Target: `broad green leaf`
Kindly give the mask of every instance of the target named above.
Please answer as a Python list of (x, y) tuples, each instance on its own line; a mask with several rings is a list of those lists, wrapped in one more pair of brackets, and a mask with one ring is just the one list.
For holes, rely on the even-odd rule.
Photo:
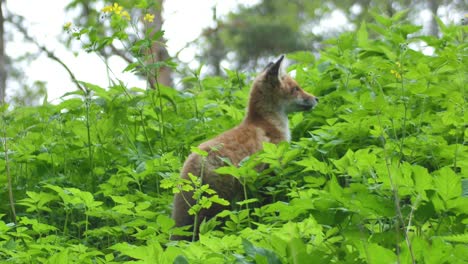
[(189, 262), (186, 258), (186, 257), (182, 255), (178, 255), (174, 260), (174, 264), (189, 264)]
[(281, 262), (278, 256), (273, 251), (259, 247), (254, 246), (251, 242), (243, 238), (242, 242), (244, 250), (246, 254), (263, 263), (274, 264), (281, 264)]
[(412, 166), (413, 174), (413, 179), (415, 184), (415, 188), (417, 192), (422, 198), (422, 199), (427, 201), (428, 199), (426, 193), (427, 190), (432, 190), (434, 189), (432, 176), (428, 173), (427, 169), (423, 167), (415, 165)]
[(287, 251), (288, 257), (288, 261), (295, 264), (306, 263), (310, 261), (311, 256), (307, 254), (307, 249), (302, 239), (297, 238), (293, 238), (288, 243)]
[(468, 233), (463, 233), (465, 234), (460, 234), (448, 236), (443, 236), (439, 238), (441, 238), (445, 241), (451, 242), (462, 243), (467, 244), (468, 242)]
[(368, 35), (367, 29), (366, 22), (362, 22), (360, 27), (358, 31), (357, 32), (357, 39), (359, 47), (361, 47), (365, 48), (369, 46)]
[(317, 171), (324, 174), (328, 173), (328, 165), (318, 160), (312, 156), (310, 156), (305, 159), (296, 162), (294, 163), (298, 165), (304, 167), (304, 171)]
[(70, 263), (69, 256), (69, 250), (70, 249), (66, 248), (61, 251), (54, 254), (47, 260), (47, 263), (56, 264), (66, 263)]
[(437, 175), (434, 179), (434, 185), (436, 190), (444, 201), (448, 201), (451, 199), (460, 197), (462, 193), (461, 182), (461, 178), (457, 175), (448, 167), (445, 167), (437, 171)]
[(145, 246), (138, 246), (127, 243), (119, 243), (112, 246), (109, 248), (120, 252), (124, 255), (139, 260), (143, 260), (147, 263), (149, 263), (157, 258), (159, 254), (161, 254), (163, 250), (159, 244), (159, 243), (153, 241), (149, 245)]
[(386, 248), (374, 243), (371, 243), (366, 246), (367, 259), (368, 263), (396, 263), (397, 261), (397, 257), (394, 252), (389, 249)]

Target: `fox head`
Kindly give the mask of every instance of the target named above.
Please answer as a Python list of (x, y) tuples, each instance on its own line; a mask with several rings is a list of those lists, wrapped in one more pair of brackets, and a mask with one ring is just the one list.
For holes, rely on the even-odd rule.
[(260, 110), (259, 111), (288, 113), (300, 111), (306, 111), (310, 110), (316, 106), (318, 102), (318, 98), (304, 91), (292, 77), (285, 73), (281, 73), (281, 65), (284, 58), (283, 54), (275, 63), (270, 62), (261, 74), (255, 79), (251, 93), (249, 107)]

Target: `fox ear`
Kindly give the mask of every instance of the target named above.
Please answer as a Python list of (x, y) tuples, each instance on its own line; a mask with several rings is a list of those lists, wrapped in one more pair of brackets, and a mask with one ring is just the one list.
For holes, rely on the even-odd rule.
[(280, 67), (282, 62), (284, 58), (284, 55), (281, 55), (279, 59), (274, 63), (272, 63), (270, 62), (267, 66), (267, 76), (271, 78), (271, 77), (278, 78), (279, 76)]
[(273, 62), (269, 62), (265, 68), (262, 70), (264, 71), (268, 70), (274, 63)]

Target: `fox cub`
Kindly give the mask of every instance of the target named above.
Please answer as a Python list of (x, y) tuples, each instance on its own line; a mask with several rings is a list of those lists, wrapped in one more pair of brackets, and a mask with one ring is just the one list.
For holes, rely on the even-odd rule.
[[(265, 69), (254, 81), (251, 89), (249, 103), (246, 116), (240, 125), (225, 132), (216, 137), (201, 144), (199, 148), (209, 153), (204, 160), (198, 154), (192, 153), (185, 162), (180, 177), (187, 179), (189, 173), (202, 178), (202, 184), (208, 184), (221, 198), (231, 201), (242, 193), (241, 185), (236, 178), (228, 175), (219, 175), (213, 170), (226, 165), (220, 157), (229, 159), (234, 165), (238, 165), (243, 159), (262, 149), (262, 142), (277, 143), (290, 140), (290, 134), (287, 113), (299, 111), (308, 111), (315, 107), (319, 99), (309, 94), (299, 87), (296, 81), (286, 74), (281, 74), (280, 69), (284, 56), (282, 56), (274, 63), (269, 63)], [(189, 225), (194, 225), (194, 216), (188, 214), (189, 208), (195, 203), (192, 192), (182, 192), (175, 195), (174, 199), (172, 216), (175, 221), (177, 227)], [(208, 220), (224, 209), (223, 205), (214, 204), (208, 209), (203, 210), (198, 214), (197, 225), (192, 228), (198, 238), (199, 225), (204, 219)], [(172, 240), (189, 239), (189, 237), (177, 236), (172, 236)]]

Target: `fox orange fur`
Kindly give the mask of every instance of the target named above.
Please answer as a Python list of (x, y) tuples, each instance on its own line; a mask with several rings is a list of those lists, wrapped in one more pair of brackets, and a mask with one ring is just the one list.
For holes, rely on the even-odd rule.
[[(270, 63), (262, 73), (254, 80), (250, 95), (249, 103), (246, 116), (241, 124), (200, 145), (199, 149), (206, 151), (208, 155), (202, 163), (202, 158), (198, 154), (192, 153), (185, 162), (180, 177), (187, 179), (189, 173), (202, 178), (202, 184), (208, 184), (221, 198), (231, 201), (242, 193), (241, 185), (236, 178), (228, 175), (219, 175), (213, 170), (226, 165), (220, 157), (229, 159), (233, 165), (238, 165), (241, 160), (261, 150), (263, 142), (277, 143), (290, 140), (290, 134), (287, 113), (299, 111), (307, 111), (316, 106), (318, 99), (314, 96), (309, 94), (299, 87), (296, 81), (289, 76), (280, 74), (280, 67), (284, 56), (282, 56), (274, 63)], [(182, 192), (175, 195), (172, 215), (177, 227), (189, 225), (194, 225), (194, 216), (188, 214), (189, 208), (195, 203), (192, 192)], [(194, 231), (197, 237), (199, 225), (204, 219), (208, 220), (224, 209), (222, 205), (214, 204), (208, 209), (202, 210), (198, 216), (197, 226), (193, 227)], [(188, 237), (173, 236), (172, 240), (189, 239)]]

